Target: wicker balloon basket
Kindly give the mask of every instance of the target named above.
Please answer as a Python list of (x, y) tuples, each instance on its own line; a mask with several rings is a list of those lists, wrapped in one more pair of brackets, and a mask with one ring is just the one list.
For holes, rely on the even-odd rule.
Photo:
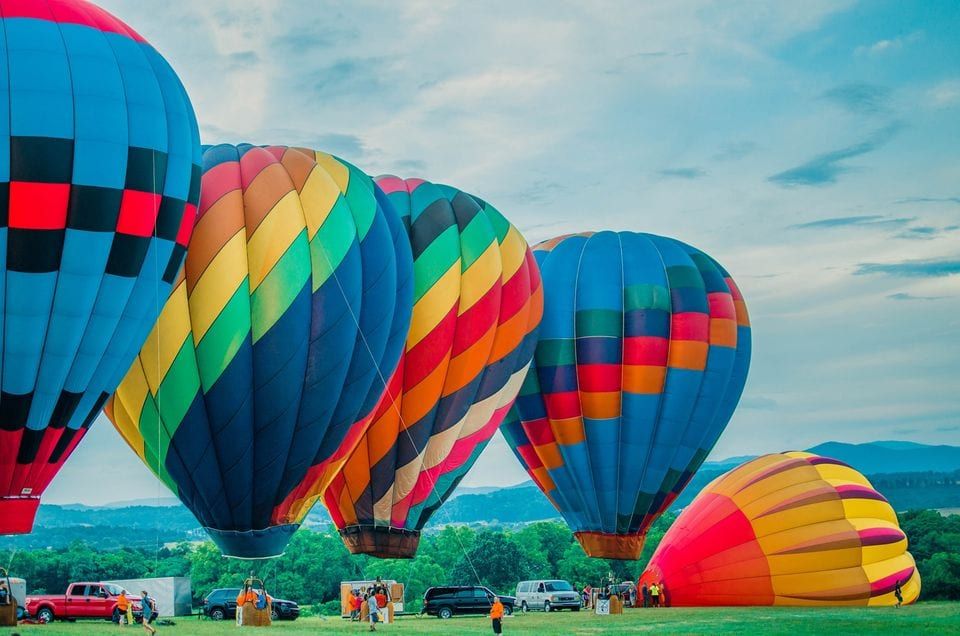
[(12, 585), (7, 572), (4, 568), (0, 568), (0, 581), (4, 586), (0, 593), (0, 627), (15, 627), (17, 624), (17, 604), (13, 597)]
[[(247, 627), (268, 627), (272, 625), (271, 610), (271, 603), (268, 601), (265, 608), (259, 609), (257, 608), (255, 603), (249, 601), (243, 604), (242, 613), (242, 626)], [(265, 595), (267, 594), (262, 580), (257, 578), (249, 578), (244, 583), (244, 589), (249, 588)]]

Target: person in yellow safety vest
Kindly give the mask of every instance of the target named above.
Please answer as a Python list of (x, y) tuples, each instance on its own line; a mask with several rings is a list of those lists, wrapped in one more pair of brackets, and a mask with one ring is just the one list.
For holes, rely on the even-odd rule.
[(133, 624), (132, 604), (126, 595), (126, 590), (121, 590), (121, 592), (117, 599), (117, 608), (119, 615), (118, 625), (122, 627)]
[(650, 587), (650, 593), (652, 601), (652, 606), (656, 608), (660, 606), (660, 590), (658, 585), (655, 581)]
[(504, 614), (504, 607), (499, 597), (495, 597), (494, 601), (491, 607), (490, 616), (494, 635), (495, 634), (502, 634), (502, 621)]
[(242, 621), (243, 605), (248, 602), (255, 604), (257, 596), (252, 590), (249, 585), (245, 585), (238, 595), (237, 599), (236, 618), (236, 626), (242, 626)]

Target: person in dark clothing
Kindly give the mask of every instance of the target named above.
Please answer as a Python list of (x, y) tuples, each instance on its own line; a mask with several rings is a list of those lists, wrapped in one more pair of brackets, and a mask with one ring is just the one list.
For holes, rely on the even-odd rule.
[(642, 607), (646, 608), (650, 607), (650, 592), (648, 587), (646, 583), (644, 583), (641, 589), (642, 599)]
[(897, 601), (895, 607), (900, 608), (902, 604), (903, 600), (901, 585), (900, 579), (895, 581), (895, 585), (894, 594)]

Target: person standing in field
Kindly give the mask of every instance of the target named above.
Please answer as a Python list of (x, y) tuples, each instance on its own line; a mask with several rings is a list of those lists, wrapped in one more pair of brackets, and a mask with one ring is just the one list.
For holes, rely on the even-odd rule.
[(894, 594), (897, 601), (894, 607), (899, 609), (902, 605), (903, 599), (901, 585), (899, 578), (895, 582)]
[(154, 603), (145, 589), (141, 593), (142, 624), (145, 631), (150, 634), (156, 634), (156, 629), (150, 624), (153, 619), (154, 607)]
[(132, 604), (126, 596), (126, 590), (121, 590), (121, 591), (117, 599), (118, 623), (118, 627), (124, 627), (128, 624), (132, 624), (132, 615), (131, 606)]
[(651, 597), (650, 596), (650, 591), (646, 583), (643, 583), (641, 588), (642, 602), (642, 607), (647, 608), (650, 606)]
[(376, 631), (376, 625), (379, 619), (379, 607), (377, 603), (376, 594), (370, 593), (367, 598), (369, 617), (370, 624), (369, 631)]
[(653, 608), (659, 607), (660, 599), (660, 592), (658, 584), (655, 582), (650, 585), (651, 604)]
[(493, 634), (502, 634), (502, 621), (504, 614), (504, 607), (499, 597), (495, 597), (494, 601), (491, 607), (490, 615), (492, 626)]

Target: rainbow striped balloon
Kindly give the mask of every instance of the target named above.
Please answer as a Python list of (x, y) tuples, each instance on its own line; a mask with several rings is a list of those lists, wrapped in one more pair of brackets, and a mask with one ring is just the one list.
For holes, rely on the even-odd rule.
[(638, 559), (646, 530), (682, 490), (712, 448), (733, 413), (745, 383), (750, 356), (750, 329), (745, 305), (733, 280), (713, 259), (698, 250), (673, 239), (646, 234), (605, 232), (565, 236), (539, 244), (533, 249), (543, 277), (545, 306), (534, 362), (502, 432), (529, 474), (562, 514), (589, 556), (625, 559)]
[(897, 587), (904, 603), (914, 603), (920, 594), (920, 577), (893, 508), (862, 474), (837, 460), (800, 451), (761, 456), (732, 470), (710, 483), (679, 516), (662, 540), (641, 579), (641, 583), (666, 582), (669, 604), (677, 606), (722, 605), (843, 605), (876, 606), (897, 604)]
[(191, 509), (226, 555), (250, 558), (279, 555), (325, 484), (317, 479), (346, 458), (361, 436), (400, 357), (411, 314), (412, 268), (409, 244), (401, 222), (372, 180), (354, 167), (328, 155), (308, 149), (222, 145), (204, 149), (200, 210), (183, 272), (140, 354), (107, 406), (107, 414), (128, 443), (157, 476)]
[(324, 500), (350, 551), (385, 557), (413, 557), (418, 544), (419, 534), (433, 512), (447, 499), (488, 442), (513, 402), (529, 364), (542, 311), (542, 298), (538, 271), (523, 236), (495, 208), (477, 198), (450, 187), (417, 180), (382, 177), (377, 179), (407, 226), (414, 257), (414, 309), (404, 357), (369, 431), (324, 494)]

